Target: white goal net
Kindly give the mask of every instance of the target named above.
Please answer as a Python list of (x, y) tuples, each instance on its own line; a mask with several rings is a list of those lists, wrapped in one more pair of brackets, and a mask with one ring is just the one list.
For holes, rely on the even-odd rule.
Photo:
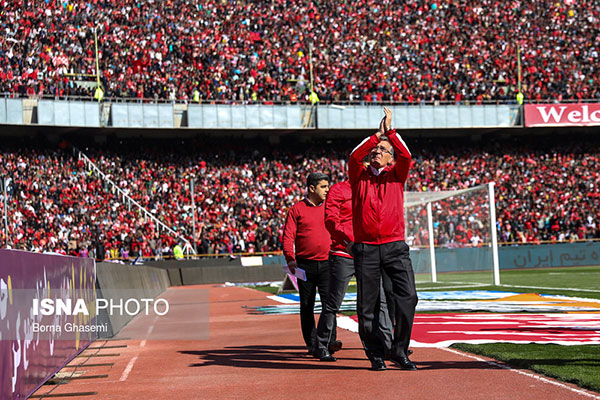
[(418, 283), (428, 282), (444, 284), (471, 285), (499, 285), (499, 275), (494, 194), (494, 185), (491, 183), (461, 190), (430, 192), (405, 192), (406, 243), (411, 247), (411, 257), (416, 278)]

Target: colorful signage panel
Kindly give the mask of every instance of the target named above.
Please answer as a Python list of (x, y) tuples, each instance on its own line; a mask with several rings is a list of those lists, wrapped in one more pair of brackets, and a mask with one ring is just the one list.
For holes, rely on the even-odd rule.
[[(87, 304), (95, 302), (95, 262), (91, 259), (45, 254), (31, 253), (23, 251), (0, 249), (0, 399), (26, 398), (74, 357), (89, 345), (95, 337), (95, 333), (64, 330), (47, 333), (36, 331), (35, 326), (44, 320), (42, 314), (35, 312), (35, 300), (53, 297), (76, 303), (80, 299)], [(47, 318), (56, 318), (55, 325), (85, 327), (93, 324), (94, 316), (84, 317), (80, 314), (61, 313)]]
[(600, 125), (600, 103), (578, 103), (574, 104), (529, 104), (524, 106), (525, 110), (525, 127), (555, 126), (595, 126)]

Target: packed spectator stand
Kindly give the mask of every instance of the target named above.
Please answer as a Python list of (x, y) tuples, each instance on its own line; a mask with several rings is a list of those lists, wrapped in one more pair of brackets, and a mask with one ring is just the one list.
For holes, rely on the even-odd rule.
[[(337, 181), (343, 179), (349, 150), (347, 140), (307, 146), (250, 142), (210, 143), (196, 140), (159, 142), (149, 140), (144, 142), (124, 141), (101, 147), (82, 149), (118, 186), (162, 221), (193, 242), (199, 254), (214, 254), (273, 252), (281, 250), (281, 233), (288, 207), (305, 195), (304, 180), (309, 171), (321, 170)], [(434, 191), (466, 188), (493, 181), (497, 184), (496, 198), (499, 240), (503, 242), (536, 243), (543, 241), (567, 241), (600, 238), (600, 156), (598, 139), (587, 136), (574, 141), (515, 138), (476, 144), (464, 139), (409, 140), (414, 160), (407, 186), (409, 191)], [(102, 259), (170, 256), (177, 241), (133, 208), (74, 156), (65, 142), (59, 147), (46, 147), (3, 145), (0, 149), (0, 176), (8, 178), (8, 237), (2, 224), (1, 246), (36, 251), (49, 251)], [(435, 239), (437, 245), (485, 245), (490, 229), (472, 223), (483, 220), (477, 207), (449, 207), (450, 213), (437, 219)], [(414, 246), (427, 244), (427, 229), (424, 225), (410, 227)], [(192, 213), (189, 181), (196, 181), (194, 194), (198, 225), (196, 238), (192, 237)], [(0, 212), (3, 216), (4, 201), (2, 197)]]
[(399, 1), (327, 1), (311, 2), (284, 0), (264, 1), (212, 0), (200, 2), (185, 0), (154, 1), (112, 0), (0, 0), (0, 93), (23, 96), (92, 96), (96, 78), (96, 58), (94, 34), (97, 29), (101, 81), (106, 97), (191, 101), (197, 93), (198, 99), (229, 102), (279, 101), (306, 102), (311, 79), (309, 53), (314, 67), (314, 88), (322, 101), (391, 102), (406, 104), (437, 101), (454, 102), (515, 101), (518, 79), (518, 48), (521, 55), (523, 92), (526, 100), (600, 100), (600, 77), (598, 56), (600, 39), (600, 9), (596, 0), (501, 1), (497, 0)]

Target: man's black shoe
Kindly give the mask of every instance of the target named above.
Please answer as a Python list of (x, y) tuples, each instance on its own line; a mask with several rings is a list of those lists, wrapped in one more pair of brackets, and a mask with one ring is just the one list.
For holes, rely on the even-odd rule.
[(417, 370), (417, 366), (407, 357), (401, 357), (395, 358), (397, 357), (392, 357), (391, 360), (395, 365), (404, 370)]
[(371, 370), (376, 371), (383, 371), (387, 369), (386, 365), (383, 359), (378, 357), (370, 360), (371, 362)]
[(328, 349), (330, 354), (334, 355), (333, 354), (341, 350), (343, 346), (343, 345), (342, 341), (338, 340), (337, 340), (330, 344)]
[(314, 357), (319, 359), (320, 361), (327, 362), (333, 362), (337, 361), (337, 359), (329, 353), (329, 351), (325, 349), (318, 349), (313, 353)]
[[(386, 349), (385, 352), (384, 359), (387, 360), (391, 360), (391, 351)], [(409, 356), (413, 354), (413, 350), (408, 350), (408, 354)]]

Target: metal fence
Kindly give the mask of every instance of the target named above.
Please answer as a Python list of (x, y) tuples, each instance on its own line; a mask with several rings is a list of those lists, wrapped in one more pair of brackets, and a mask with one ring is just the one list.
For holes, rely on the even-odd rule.
[(23, 104), (21, 99), (0, 98), (0, 124), (9, 124), (20, 125), (24, 124), (23, 111)]
[(72, 101), (39, 100), (37, 107), (37, 120), (39, 125), (85, 127), (100, 127), (100, 105), (96, 102)]
[(112, 122), (111, 126), (116, 127), (139, 128), (175, 128), (174, 117), (174, 108), (173, 104), (131, 103), (112, 103), (111, 108)]
[[(332, 104), (309, 105), (305, 104), (191, 104), (172, 102), (94, 102), (81, 99), (60, 99), (44, 98), (40, 99), (0, 97), (0, 124), (82, 127), (148, 128), (165, 129), (182, 128), (215, 130), (222, 129), (250, 130), (291, 129), (361, 130), (377, 128), (382, 117), (382, 105)], [(506, 127), (522, 127), (522, 107), (515, 104), (479, 104), (475, 105), (391, 105), (394, 115), (394, 126), (399, 129), (499, 128)]]
[[(438, 106), (424, 105), (422, 106), (390, 106), (394, 116), (394, 127), (398, 129), (434, 129), (457, 128), (506, 127), (520, 126), (520, 107), (516, 105), (477, 105), (473, 106), (455, 105), (444, 105)], [(318, 118), (318, 129), (376, 129), (381, 121), (382, 113), (380, 106), (346, 106), (333, 105), (319, 107)]]

